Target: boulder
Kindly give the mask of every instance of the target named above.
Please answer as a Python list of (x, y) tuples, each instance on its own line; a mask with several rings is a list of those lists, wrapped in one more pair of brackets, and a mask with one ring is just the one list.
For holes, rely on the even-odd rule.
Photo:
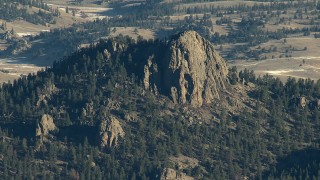
[(106, 48), (104, 51), (104, 55), (107, 61), (108, 60), (111, 58), (111, 54)]
[(300, 101), (299, 99), (300, 102), (299, 103), (302, 108), (303, 108), (307, 105), (307, 101), (305, 97), (300, 97)]
[(42, 137), (41, 138), (49, 135), (49, 133), (58, 129), (54, 123), (54, 121), (52, 117), (53, 116), (47, 115), (49, 114), (44, 114), (41, 119), (39, 123), (37, 125), (36, 132), (36, 136)]
[(171, 168), (165, 168), (162, 172), (160, 179), (163, 180), (192, 180), (195, 178), (186, 175), (186, 174), (182, 172), (178, 172), (175, 170)]
[(248, 82), (247, 85), (249, 88), (255, 88), (256, 87), (254, 83)]
[(100, 124), (99, 129), (100, 142), (99, 143), (101, 148), (117, 146), (120, 138), (124, 138), (125, 134), (125, 133), (122, 128), (120, 122), (117, 118), (113, 116), (110, 116), (103, 119)]
[(95, 112), (93, 103), (92, 101), (87, 103), (86, 102), (85, 107), (82, 108), (82, 116), (85, 117), (91, 117), (95, 116)]
[(134, 111), (132, 112), (128, 112), (124, 115), (124, 119), (129, 122), (131, 121), (132, 122), (136, 122), (138, 118), (138, 113)]

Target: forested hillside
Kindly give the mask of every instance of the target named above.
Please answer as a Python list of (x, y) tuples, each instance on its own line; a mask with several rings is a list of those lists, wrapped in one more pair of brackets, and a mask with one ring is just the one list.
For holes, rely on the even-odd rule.
[[(56, 9), (49, 8), (46, 4), (41, 1), (37, 0), (18, 0), (14, 1), (10, 0), (1, 0), (0, 3), (0, 19), (8, 21), (20, 20), (24, 20), (35, 24), (39, 24), (46, 25), (46, 23), (54, 23), (54, 17), (59, 16), (60, 12)], [(33, 12), (31, 11), (35, 8), (39, 10), (37, 12)]]
[[(120, 36), (80, 50), (67, 57), (54, 63), (52, 67), (38, 73), (21, 78), (11, 83), (4, 84), (0, 90), (0, 113), (1, 131), (0, 154), (0, 174), (5, 179), (51, 178), (72, 179), (155, 179), (168, 177), (173, 172), (180, 177), (193, 177), (197, 179), (224, 179), (280, 177), (319, 177), (319, 155), (320, 125), (319, 101), (320, 95), (320, 81), (305, 80), (290, 78), (285, 84), (271, 76), (255, 77), (253, 72), (246, 71), (237, 72), (236, 67), (229, 70), (230, 87), (244, 94), (248, 100), (236, 99), (229, 99), (227, 104), (222, 104), (224, 97), (198, 108), (185, 104), (174, 103), (166, 94), (147, 91), (143, 85), (144, 66), (152, 56), (160, 69), (165, 51), (173, 40), (136, 41), (127, 37)], [(312, 157), (296, 159), (295, 152), (303, 155), (308, 154)], [(293, 164), (284, 163), (293, 156)]]

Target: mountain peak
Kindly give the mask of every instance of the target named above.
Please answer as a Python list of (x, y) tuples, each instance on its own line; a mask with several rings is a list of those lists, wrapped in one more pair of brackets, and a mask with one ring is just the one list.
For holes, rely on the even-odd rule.
[(199, 107), (203, 105), (203, 103), (210, 103), (215, 99), (219, 99), (220, 97), (219, 92), (223, 91), (228, 83), (228, 79), (227, 77), (228, 71), (226, 63), (214, 49), (213, 45), (202, 37), (195, 31), (185, 31), (173, 37), (165, 54), (163, 67), (159, 68), (163, 70), (161, 79), (163, 80), (161, 84), (150, 85), (149, 82), (158, 82), (150, 80), (150, 78), (159, 72), (152, 72), (152, 60), (149, 60), (145, 68), (145, 74), (144, 81), (147, 87), (157, 87), (162, 86), (167, 94), (169, 94), (172, 99), (175, 103), (182, 103), (180, 104), (189, 103), (195, 107)]

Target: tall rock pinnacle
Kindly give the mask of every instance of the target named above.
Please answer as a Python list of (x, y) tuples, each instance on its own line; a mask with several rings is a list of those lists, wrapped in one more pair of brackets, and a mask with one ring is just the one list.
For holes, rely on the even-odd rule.
[[(150, 56), (144, 66), (144, 72), (143, 83), (146, 89), (152, 90), (156, 93), (159, 92), (170, 96), (175, 103), (189, 103), (194, 107), (199, 107), (206, 103), (208, 104), (220, 98), (220, 93), (225, 90), (228, 83), (228, 71), (226, 63), (218, 53), (214, 49), (213, 45), (208, 41), (203, 38), (195, 31), (188, 31), (181, 33), (172, 38), (162, 57), (158, 57)], [(162, 63), (156, 63), (155, 59), (161, 59)]]
[(189, 103), (195, 107), (199, 107), (205, 103), (210, 103), (215, 99), (220, 99), (219, 93), (226, 88), (228, 70), (225, 62), (217, 52), (215, 52), (213, 45), (208, 41), (203, 38), (195, 31), (188, 31), (178, 35), (171, 41), (168, 53), (166, 57), (168, 67), (164, 67), (164, 85), (166, 90), (171, 96), (174, 102), (181, 103)]

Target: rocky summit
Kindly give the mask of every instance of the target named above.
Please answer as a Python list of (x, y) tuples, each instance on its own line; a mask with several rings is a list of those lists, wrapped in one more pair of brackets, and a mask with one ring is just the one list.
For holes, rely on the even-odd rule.
[(210, 103), (220, 98), (219, 93), (223, 91), (228, 83), (228, 77), (227, 79), (228, 72), (227, 65), (220, 55), (215, 51), (213, 45), (202, 37), (195, 31), (186, 31), (173, 37), (167, 48), (162, 64), (164, 67), (159, 67), (152, 62), (153, 57), (150, 57), (145, 66), (144, 71), (144, 84), (147, 89), (153, 89), (156, 93), (159, 88), (160, 87), (164, 88), (163, 91), (170, 96), (175, 103), (189, 103), (194, 107), (199, 107), (206, 103)]

